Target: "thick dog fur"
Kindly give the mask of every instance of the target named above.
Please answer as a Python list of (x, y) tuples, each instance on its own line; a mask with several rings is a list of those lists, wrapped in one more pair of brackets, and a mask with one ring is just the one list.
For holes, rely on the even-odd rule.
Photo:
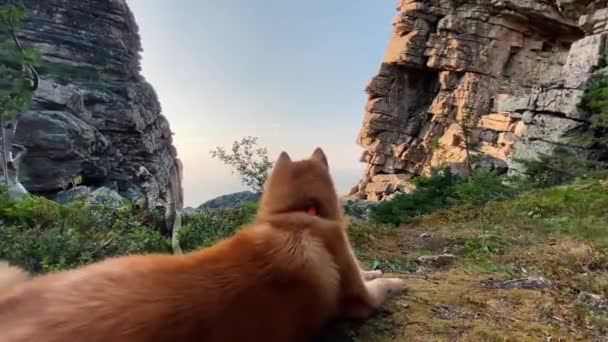
[[(281, 154), (267, 183), (256, 221), (231, 237), (211, 247), (183, 255), (145, 255), (114, 258), (74, 270), (37, 277), (27, 281), (15, 276), (15, 268), (9, 268), (11, 291), (4, 289), (0, 296), (0, 342), (46, 341), (129, 342), (150, 341), (305, 341), (337, 314), (365, 319), (390, 296), (404, 290), (403, 282), (399, 279), (381, 278), (381, 272), (361, 272), (347, 239), (346, 224), (328, 169), (326, 157), (320, 148), (307, 160), (292, 162), (286, 153)], [(316, 216), (307, 214), (308, 208), (315, 208)]]
[(0, 297), (5, 293), (10, 290), (19, 284), (24, 282), (30, 278), (29, 274), (23, 270), (17, 267), (9, 265), (9, 263), (0, 260)]

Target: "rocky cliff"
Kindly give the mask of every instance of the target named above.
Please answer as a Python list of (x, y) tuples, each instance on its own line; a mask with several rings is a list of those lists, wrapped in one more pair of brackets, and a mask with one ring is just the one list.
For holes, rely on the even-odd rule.
[(351, 193), (355, 197), (376, 200), (384, 198), (397, 191), (408, 191), (410, 177), (428, 172), (432, 167), (447, 164), (460, 173), (468, 173), (469, 165), (504, 172), (522, 172), (522, 166), (515, 160), (535, 158), (540, 153), (549, 154), (559, 145), (585, 153), (588, 146), (566, 143), (564, 138), (587, 128), (590, 115), (580, 107), (584, 90), (594, 72), (606, 65), (606, 37), (608, 30), (608, 1), (574, 0), (401, 0), (393, 24), (394, 30), (379, 71), (366, 88), (369, 99), (358, 143), (365, 149), (361, 160), (367, 164), (364, 177)]
[(41, 80), (32, 109), (20, 118), (16, 135), (16, 142), (25, 145), (28, 151), (21, 173), (21, 180), (30, 191), (51, 196), (77, 183), (93, 188), (104, 186), (113, 189), (125, 197), (147, 207), (161, 207), (173, 202), (179, 208), (182, 204), (182, 191), (180, 183), (181, 166), (172, 143), (172, 133), (167, 120), (161, 113), (161, 108), (154, 89), (140, 74), (140, 53), (142, 49), (137, 25), (132, 14), (124, 0), (24, 0), (28, 16), (18, 36), (25, 45), (36, 48), (42, 55), (43, 61), (39, 69)]

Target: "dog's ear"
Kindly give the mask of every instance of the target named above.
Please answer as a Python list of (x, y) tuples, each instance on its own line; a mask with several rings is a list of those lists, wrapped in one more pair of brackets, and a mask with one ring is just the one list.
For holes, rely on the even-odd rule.
[(321, 162), (324, 166), (328, 168), (328, 162), (327, 158), (325, 154), (321, 148), (316, 148), (311, 157), (311, 160), (315, 160)]
[(286, 152), (282, 151), (277, 160), (275, 161), (274, 166), (275, 170), (279, 169), (291, 163), (291, 159), (289, 155)]

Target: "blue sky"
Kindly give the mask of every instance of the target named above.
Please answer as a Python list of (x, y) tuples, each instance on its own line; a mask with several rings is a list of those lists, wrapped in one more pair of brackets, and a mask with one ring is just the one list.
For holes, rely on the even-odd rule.
[(363, 165), (358, 162), (361, 150), (354, 142), (362, 121), (366, 97), (363, 90), (369, 79), (376, 73), (391, 31), (390, 21), (395, 14), (395, 0), (318, 0), (296, 1), (274, 0), (127, 0), (139, 23), (144, 48), (142, 64), (144, 74), (157, 90), (164, 112), (170, 121), (179, 155), (184, 164), (184, 185), (186, 205), (194, 206), (216, 196), (244, 189), (236, 176), (232, 176), (229, 169), (211, 158), (208, 151), (217, 146), (229, 146), (231, 142), (247, 135), (256, 136), (271, 152), (273, 158), (284, 149), (295, 159), (307, 157), (317, 145), (326, 150), (338, 190), (345, 193), (362, 175)]

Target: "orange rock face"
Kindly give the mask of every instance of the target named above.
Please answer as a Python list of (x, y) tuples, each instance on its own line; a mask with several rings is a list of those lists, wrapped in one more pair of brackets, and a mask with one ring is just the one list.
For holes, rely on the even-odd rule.
[(357, 141), (364, 151), (361, 159), (367, 166), (364, 176), (351, 193), (354, 198), (381, 200), (396, 192), (412, 190), (408, 179), (440, 166), (449, 166), (457, 172), (468, 173), (469, 156), (472, 167), (504, 172), (523, 172), (522, 166), (513, 160), (537, 157), (541, 153), (549, 153), (573, 130), (584, 129), (590, 115), (580, 107), (586, 85), (594, 73), (601, 67), (608, 29), (608, 9), (598, 1), (553, 0), (542, 2), (531, 0), (482, 1), (402, 0), (398, 6), (398, 13), (393, 21), (394, 33), (390, 39), (378, 74), (372, 78), (366, 89), (369, 99)]

